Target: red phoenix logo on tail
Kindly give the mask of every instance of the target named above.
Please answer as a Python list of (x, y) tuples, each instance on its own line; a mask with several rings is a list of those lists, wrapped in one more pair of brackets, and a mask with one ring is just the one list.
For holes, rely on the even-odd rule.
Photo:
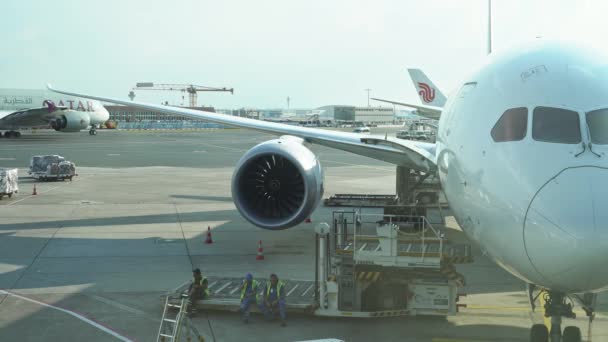
[(435, 97), (435, 89), (431, 87), (427, 84), (426, 83), (418, 82), (419, 89), (419, 94), (426, 103), (429, 103), (433, 101)]

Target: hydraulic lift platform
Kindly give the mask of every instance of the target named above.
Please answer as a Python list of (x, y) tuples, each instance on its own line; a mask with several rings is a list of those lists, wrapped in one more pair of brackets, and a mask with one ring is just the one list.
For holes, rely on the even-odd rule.
[[(288, 311), (335, 317), (380, 317), (414, 315), (434, 315), (443, 316), (455, 314), (458, 309), (458, 288), (464, 285), (465, 279), (455, 269), (456, 264), (473, 262), (469, 245), (450, 244), (441, 231), (432, 227), (425, 217), (390, 216), (381, 214), (363, 215), (358, 212), (335, 211), (333, 226), (323, 223), (316, 226), (315, 263), (315, 274), (313, 280), (280, 279), (286, 283), (286, 299)], [(240, 288), (243, 278), (208, 277), (210, 298), (195, 303), (199, 309), (238, 311), (240, 303)], [(170, 302), (178, 303), (190, 283), (186, 282), (163, 296), (163, 303), (168, 296)], [(265, 281), (259, 279), (261, 290), (265, 285)], [(258, 310), (252, 306), (252, 311)]]
[[(238, 311), (240, 303), (240, 298), (242, 278), (232, 278), (226, 277), (220, 278), (212, 277), (208, 277), (208, 286), (211, 298), (197, 302), (197, 308), (204, 310), (208, 309), (228, 311)], [(285, 283), (287, 308), (291, 312), (311, 313), (314, 309), (315, 297), (315, 281), (297, 280), (290, 280), (280, 279)], [(180, 299), (181, 293), (187, 292), (190, 282), (188, 281), (166, 294), (170, 298), (170, 302), (178, 303)], [(260, 282), (260, 290), (266, 285), (265, 280)], [(252, 306), (252, 312), (257, 309)]]

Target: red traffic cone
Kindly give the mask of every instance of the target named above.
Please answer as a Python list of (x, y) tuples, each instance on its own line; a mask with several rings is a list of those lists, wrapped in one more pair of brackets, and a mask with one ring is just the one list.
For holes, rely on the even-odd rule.
[(32, 195), (37, 195), (37, 193), (36, 184), (34, 184), (33, 192)]
[(310, 218), (306, 218), (305, 221), (305, 223), (311, 223), (312, 222)]
[(258, 249), (257, 253), (256, 260), (264, 260), (263, 249), (262, 245), (262, 241), (260, 240), (259, 240), (258, 245)]
[(205, 241), (206, 244), (212, 244), (213, 242), (211, 234), (210, 228), (208, 225), (208, 230)]

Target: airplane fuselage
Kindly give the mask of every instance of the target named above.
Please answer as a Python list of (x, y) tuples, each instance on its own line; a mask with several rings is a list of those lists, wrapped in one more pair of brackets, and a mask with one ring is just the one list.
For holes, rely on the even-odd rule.
[[(29, 128), (47, 127), (48, 123), (41, 122), (39, 125), (22, 125), (10, 122), (2, 122), (2, 118), (14, 112), (28, 109), (46, 107), (45, 101), (52, 101), (57, 107), (64, 107), (69, 110), (81, 113), (89, 117), (91, 125), (98, 126), (106, 122), (109, 118), (109, 113), (100, 102), (92, 100), (61, 95), (56, 93), (43, 90), (25, 89), (0, 89), (0, 129), (3, 130)], [(44, 120), (53, 120), (57, 115), (57, 113), (49, 113), (44, 115)]]
[[(491, 56), (486, 64), (464, 82), (448, 101), (440, 118), (437, 142), (437, 165), (442, 185), (457, 221), (469, 238), (478, 244), (487, 255), (512, 274), (527, 282), (565, 293), (599, 291), (608, 287), (608, 270), (604, 265), (608, 257), (608, 212), (604, 207), (608, 201), (608, 145), (601, 132), (608, 131), (608, 111), (600, 111), (608, 107), (608, 59), (594, 51), (561, 43), (536, 42), (506, 54)], [(499, 123), (503, 113), (506, 121)]]

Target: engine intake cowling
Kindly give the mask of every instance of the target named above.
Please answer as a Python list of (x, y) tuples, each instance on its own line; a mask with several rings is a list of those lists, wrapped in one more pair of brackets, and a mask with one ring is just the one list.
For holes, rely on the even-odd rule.
[(289, 228), (302, 222), (312, 213), (319, 203), (323, 194), (323, 173), (319, 160), (305, 145), (302, 139), (294, 137), (283, 137), (258, 144), (248, 151), (239, 161), (232, 178), (232, 196), (237, 209), (248, 221), (257, 226), (266, 229), (277, 230)]
[(50, 122), (51, 127), (57, 131), (68, 132), (77, 132), (90, 126), (90, 117), (87, 113), (75, 111), (66, 111), (55, 119)]

